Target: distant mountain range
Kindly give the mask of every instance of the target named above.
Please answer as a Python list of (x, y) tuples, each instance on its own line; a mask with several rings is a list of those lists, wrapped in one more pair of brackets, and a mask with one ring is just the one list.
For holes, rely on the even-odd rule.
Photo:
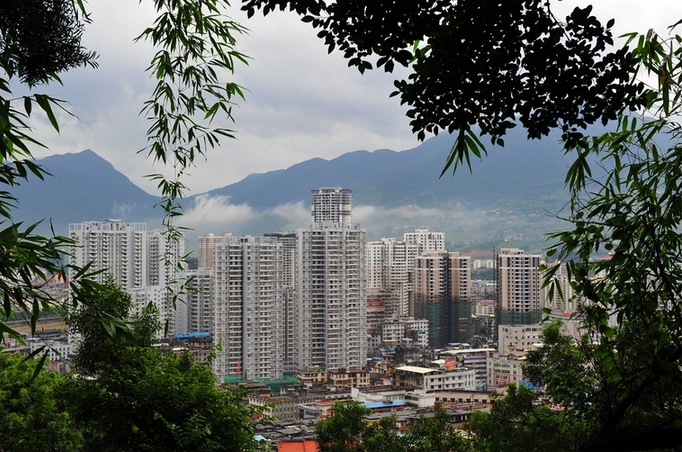
[[(353, 189), (355, 218), (367, 229), (370, 240), (385, 236), (399, 236), (405, 231), (422, 225), (446, 232), (446, 239), (459, 247), (491, 246), (506, 243), (534, 249), (542, 247), (543, 233), (555, 229), (558, 222), (549, 214), (558, 212), (567, 200), (563, 182), (568, 164), (555, 138), (527, 141), (520, 130), (514, 130), (505, 138), (506, 148), (489, 146), (489, 155), (481, 161), (472, 160), (470, 173), (466, 166), (459, 168), (454, 176), (450, 172), (438, 178), (454, 138), (446, 133), (433, 137), (414, 149), (399, 152), (388, 150), (350, 152), (332, 160), (317, 158), (305, 161), (286, 169), (251, 175), (239, 182), (187, 198), (183, 203), (196, 234), (227, 232), (257, 234), (303, 226), (306, 221), (311, 189), (323, 186), (339, 186)], [(77, 153), (53, 156), (37, 161), (55, 176), (44, 181), (33, 180), (12, 191), (21, 200), (14, 219), (33, 222), (43, 219), (50, 219), (57, 233), (66, 234), (69, 223), (110, 218), (151, 223), (149, 227), (159, 227), (161, 212), (153, 207), (159, 200), (138, 187), (92, 150)], [(228, 211), (230, 206), (248, 207), (248, 215), (240, 215), (238, 210), (222, 217), (215, 211), (216, 222), (211, 217), (195, 215), (208, 200), (222, 200), (209, 208)], [(205, 225), (198, 218), (208, 218)], [(41, 230), (48, 231), (46, 221)]]

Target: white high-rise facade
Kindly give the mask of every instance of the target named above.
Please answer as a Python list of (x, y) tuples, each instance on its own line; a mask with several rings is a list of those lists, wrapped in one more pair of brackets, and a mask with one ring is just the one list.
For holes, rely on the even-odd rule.
[(369, 299), (381, 299), (386, 305), (386, 316), (391, 317), (404, 317), (409, 315), (409, 302), (412, 286), (410, 275), (414, 267), (414, 261), (419, 253), (419, 245), (396, 240), (395, 238), (383, 238), (379, 241), (367, 243), (367, 266), (366, 270), (367, 276), (367, 295)]
[(311, 210), (312, 224), (352, 224), (352, 194), (350, 189), (344, 189), (340, 187), (322, 187), (317, 190), (311, 190)]
[(352, 214), (352, 196), (350, 190), (339, 188), (321, 188), (312, 191), (311, 214), (313, 223), (297, 231), (297, 254), (295, 324), (296, 362), (299, 367), (320, 366), (328, 370), (360, 368), (365, 364), (367, 349), (366, 321), (366, 288), (365, 271), (366, 233), (357, 225), (351, 224)]
[[(77, 242), (77, 246), (70, 247), (70, 264), (80, 267), (90, 264), (90, 272), (102, 271), (92, 277), (99, 283), (110, 278), (125, 291), (148, 285), (148, 277), (153, 263), (150, 260), (149, 250), (147, 245), (148, 233), (145, 223), (128, 223), (118, 220), (107, 220), (103, 223), (96, 221), (69, 224), (69, 237)], [(158, 273), (158, 269), (154, 269), (154, 273)]]
[(283, 375), (284, 349), (284, 314), (283, 259), (282, 244), (273, 238), (246, 236), (242, 237), (222, 236), (222, 240), (216, 242), (214, 248), (214, 265), (213, 269), (215, 280), (214, 322), (213, 330), (215, 339), (223, 349), (218, 352), (214, 364), (214, 370), (222, 382), (226, 377), (235, 379), (278, 378)]
[(187, 274), (188, 278), (193, 278), (191, 283), (194, 289), (187, 292), (186, 297), (186, 303), (188, 310), (188, 333), (207, 332), (214, 336), (214, 311), (215, 289), (215, 277), (213, 267), (199, 267), (201, 268), (187, 270)]
[(386, 316), (391, 317), (404, 317), (410, 315), (410, 301), (413, 291), (413, 276), (415, 259), (424, 253), (445, 251), (445, 245), (444, 232), (432, 232), (425, 228), (419, 228), (412, 232), (404, 233), (402, 241), (392, 238), (383, 238), (379, 241), (367, 243), (367, 284), (368, 298), (381, 300), (386, 306)]
[(419, 246), (419, 254), (422, 254), (426, 252), (437, 251), (445, 251), (445, 238), (443, 232), (433, 232), (426, 228), (418, 228), (413, 232), (404, 233), (404, 240), (407, 244)]
[(515, 248), (502, 248), (496, 257), (496, 266), (497, 296), (499, 325), (528, 324), (540, 322), (542, 312), (542, 306), (540, 290), (541, 278), (539, 269), (541, 259), (540, 255), (527, 254), (522, 250)]
[(134, 302), (134, 311), (139, 312), (150, 302), (157, 306), (161, 323), (167, 323), (169, 334), (184, 332), (186, 312), (183, 308), (181, 301), (175, 304), (181, 308), (177, 311), (173, 305), (173, 293), (177, 293), (178, 289), (185, 277), (184, 268), (181, 263), (184, 252), (184, 240), (175, 241), (168, 239), (163, 230), (147, 230), (146, 223), (127, 223), (120, 220), (108, 220), (104, 222), (92, 221), (69, 224), (69, 236), (79, 244), (70, 249), (70, 264), (80, 267), (90, 264), (90, 271), (103, 270), (93, 278), (100, 282), (110, 278), (126, 292), (130, 294)]

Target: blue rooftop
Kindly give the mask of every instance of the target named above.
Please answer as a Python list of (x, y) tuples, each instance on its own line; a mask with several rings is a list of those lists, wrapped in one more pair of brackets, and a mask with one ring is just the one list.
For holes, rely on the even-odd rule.
[(392, 407), (404, 406), (405, 402), (403, 401), (395, 400), (391, 402), (367, 402), (363, 403), (363, 406), (370, 409), (374, 409)]
[(177, 339), (186, 339), (193, 338), (206, 337), (210, 337), (210, 333), (206, 332), (197, 332), (195, 333), (190, 333), (176, 334), (175, 337)]

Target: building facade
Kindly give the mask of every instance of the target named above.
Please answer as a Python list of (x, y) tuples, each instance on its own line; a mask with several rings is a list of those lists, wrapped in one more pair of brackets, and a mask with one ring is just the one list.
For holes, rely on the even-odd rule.
[(360, 368), (364, 365), (367, 351), (365, 259), (366, 233), (357, 225), (349, 224), (352, 217), (352, 198), (350, 190), (338, 188), (323, 188), (312, 192), (311, 205), (311, 215), (313, 223), (297, 231), (297, 252), (295, 325), (296, 361), (299, 367), (321, 366), (328, 370)]
[(220, 243), (215, 243), (214, 269), (215, 281), (214, 324), (213, 329), (216, 341), (221, 347), (214, 362), (214, 371), (222, 381), (228, 376), (236, 380), (259, 378), (280, 378), (283, 373), (284, 351), (284, 292), (282, 284), (282, 244), (272, 238), (244, 236), (240, 237), (225, 237)]
[(413, 305), (414, 317), (427, 319), (429, 323), (429, 348), (441, 348), (450, 343), (468, 342), (472, 333), (471, 328), (472, 311), (473, 307), (471, 300), (471, 278), (470, 257), (460, 256), (457, 252), (440, 251), (442, 252), (428, 252), (416, 258), (414, 266), (414, 295)]
[(127, 223), (121, 220), (109, 219), (104, 222), (92, 221), (69, 224), (69, 237), (78, 244), (70, 248), (69, 264), (80, 268), (90, 263), (90, 272), (102, 271), (92, 276), (94, 280), (101, 282), (111, 280), (131, 296), (135, 302), (133, 310), (139, 312), (150, 302), (157, 306), (161, 322), (168, 325), (169, 335), (184, 331), (186, 323), (186, 312), (183, 308), (176, 310), (174, 305), (181, 305), (173, 300), (174, 294), (178, 294), (185, 279), (185, 266), (181, 263), (184, 252), (184, 240), (171, 240), (161, 229), (147, 230), (146, 223)]
[(540, 293), (541, 279), (539, 271), (541, 256), (528, 254), (522, 250), (514, 248), (502, 248), (496, 257), (496, 267), (495, 271), (497, 284), (498, 325), (530, 324), (540, 322), (542, 314), (542, 305)]
[(367, 281), (367, 293), (369, 298), (383, 301), (386, 306), (386, 317), (404, 317), (409, 315), (409, 302), (412, 289), (411, 275), (414, 268), (414, 259), (419, 255), (420, 247), (417, 243), (409, 244), (405, 241), (399, 241), (394, 238), (383, 238), (379, 241), (369, 242), (367, 246), (366, 263)]

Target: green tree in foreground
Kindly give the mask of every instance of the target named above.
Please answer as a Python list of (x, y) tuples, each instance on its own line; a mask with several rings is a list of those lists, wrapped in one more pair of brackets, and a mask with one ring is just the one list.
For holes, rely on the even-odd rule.
[[(682, 36), (676, 35), (664, 39), (651, 32), (646, 35), (630, 34), (629, 39), (644, 75), (653, 76), (655, 85), (646, 89), (647, 104), (645, 112), (620, 116), (616, 130), (601, 135), (580, 140), (573, 150), (577, 158), (567, 174), (567, 184), (572, 191), (571, 208), (568, 219), (573, 228), (552, 235), (556, 245), (547, 254), (557, 253), (558, 259), (566, 262), (576, 291), (585, 300), (581, 310), (586, 325), (599, 334), (599, 341), (587, 357), (587, 366), (597, 372), (589, 391), (582, 385), (573, 403), (581, 403), (588, 397), (594, 411), (594, 433), (585, 446), (587, 450), (627, 450), (678, 449), (682, 446), (682, 236), (680, 229), (682, 220)], [(597, 158), (608, 171), (603, 179), (594, 181), (588, 161)], [(603, 253), (609, 253), (604, 259), (593, 258)]]
[[(199, 364), (190, 352), (162, 354), (157, 348), (150, 346), (158, 327), (152, 306), (139, 316), (128, 317), (132, 304), (129, 296), (110, 283), (102, 287), (102, 297), (80, 303), (81, 309), (73, 313), (69, 322), (74, 331), (82, 336), (75, 362), (75, 374), (64, 392), (74, 418), (83, 429), (86, 451), (248, 451), (257, 449), (251, 417), (256, 412), (242, 406), (243, 390), (225, 391), (218, 388), (209, 364)], [(132, 346), (122, 340), (120, 335), (110, 334), (105, 327), (111, 323), (98, 321), (109, 316), (128, 321), (138, 346)]]
[(366, 418), (372, 411), (357, 402), (346, 403), (336, 402), (329, 417), (318, 422), (315, 427), (316, 437), (320, 452), (459, 452), (469, 450), (469, 442), (453, 427), (449, 416), (443, 408), (437, 408), (434, 417), (423, 417), (419, 423), (411, 427), (401, 435), (396, 432), (396, 420), (394, 416), (386, 416), (375, 422), (370, 422)]
[(82, 440), (81, 434), (61, 400), (60, 395), (65, 381), (59, 373), (45, 370), (36, 360), (26, 360), (23, 355), (7, 353), (0, 349), (0, 450), (18, 452), (68, 452), (78, 450)]
[[(59, 303), (42, 290), (42, 284), (34, 282), (65, 274), (65, 251), (73, 242), (65, 237), (43, 237), (34, 233), (35, 225), (22, 225), (20, 216), (13, 209), (20, 202), (12, 194), (12, 188), (34, 176), (42, 179), (51, 175), (33, 162), (32, 149), (44, 146), (35, 139), (28, 124), (32, 115), (44, 114), (54, 129), (59, 132), (56, 110), (63, 110), (66, 102), (36, 91), (42, 86), (61, 81), (58, 74), (84, 66), (96, 67), (96, 54), (82, 47), (81, 38), (85, 25), (91, 25), (82, 0), (3, 0), (0, 4), (0, 265), (0, 343), (7, 334), (20, 341), (22, 337), (7, 324), (7, 319), (18, 315), (25, 318), (33, 332), (41, 313), (55, 308)], [(233, 96), (242, 96), (242, 89), (237, 84), (223, 81), (224, 74), (231, 74), (237, 61), (246, 62), (246, 57), (237, 51), (235, 37), (245, 30), (225, 15), (230, 4), (225, 0), (153, 0), (158, 16), (150, 27), (140, 33), (139, 40), (148, 40), (158, 51), (147, 69), (158, 83), (149, 100), (141, 107), (150, 124), (148, 132), (149, 147), (145, 149), (153, 160), (173, 167), (173, 176), (155, 175), (164, 200), (161, 205), (165, 212), (168, 235), (174, 241), (182, 238), (171, 219), (182, 213), (177, 201), (185, 191), (182, 176), (198, 156), (205, 156), (208, 150), (218, 145), (220, 138), (233, 136), (221, 121), (232, 121), (231, 100)], [(125, 326), (112, 318), (107, 331), (130, 335)], [(86, 272), (71, 268), (70, 279), (87, 278)], [(30, 94), (16, 96), (17, 84), (29, 89)]]

